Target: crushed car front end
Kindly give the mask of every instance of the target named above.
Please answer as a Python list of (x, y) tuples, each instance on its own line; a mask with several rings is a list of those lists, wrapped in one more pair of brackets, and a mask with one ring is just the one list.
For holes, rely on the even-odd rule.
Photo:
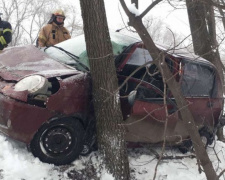
[(92, 110), (91, 111), (90, 99), (91, 97), (90, 92), (90, 78), (88, 74), (81, 72), (57, 62), (48, 57), (47, 55), (33, 46), (26, 46), (24, 47), (18, 47), (10, 48), (2, 53), (0, 56), (1, 61), (0, 74), (0, 131), (13, 138), (26, 143), (29, 144), (35, 134), (42, 124), (52, 120), (67, 116), (68, 117), (76, 117), (80, 119), (85, 126), (88, 120), (88, 116)]

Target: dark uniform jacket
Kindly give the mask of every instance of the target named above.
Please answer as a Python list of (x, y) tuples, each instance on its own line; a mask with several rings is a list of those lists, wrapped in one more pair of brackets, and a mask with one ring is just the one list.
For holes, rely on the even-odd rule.
[(11, 42), (12, 38), (12, 28), (10, 23), (6, 21), (1, 21), (1, 18), (0, 20), (0, 50), (2, 50)]

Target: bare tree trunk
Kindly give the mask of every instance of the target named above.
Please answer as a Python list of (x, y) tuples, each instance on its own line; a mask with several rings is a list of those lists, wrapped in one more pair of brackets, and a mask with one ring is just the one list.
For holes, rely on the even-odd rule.
[[(216, 66), (219, 73), (221, 79), (223, 83), (223, 92), (225, 91), (224, 82), (224, 70), (225, 69), (221, 68), (225, 66), (222, 63), (218, 49), (219, 48), (218, 45), (216, 37), (216, 29), (215, 18), (214, 7), (211, 5), (207, 4), (205, 5), (206, 9), (205, 15), (207, 22), (206, 20), (208, 27), (208, 33), (210, 40), (211, 44), (208, 45), (211, 47), (211, 51), (210, 51), (212, 55), (211, 59), (207, 59), (210, 61)], [(218, 129), (217, 134), (219, 140), (224, 141), (223, 127), (222, 127)]]
[(159, 51), (152, 40), (152, 39), (143, 24), (142, 21), (141, 15), (137, 17), (128, 10), (124, 1), (125, 0), (120, 0), (122, 6), (129, 18), (129, 25), (133, 26), (138, 33), (145, 45), (149, 52), (153, 58), (153, 63), (157, 66), (159, 70), (164, 71), (160, 73), (163, 74), (166, 82), (174, 97), (176, 101), (182, 119), (185, 127), (186, 127), (194, 146), (196, 152), (197, 158), (200, 161), (208, 180), (216, 180), (217, 176), (211, 162), (205, 149), (199, 134), (192, 115), (187, 105), (187, 103), (182, 94), (178, 84), (177, 82), (170, 71), (167, 65), (164, 61), (163, 56)]
[[(214, 9), (212, 5), (206, 3), (201, 1), (191, 0), (186, 0), (187, 10), (189, 18), (190, 27), (193, 41), (194, 50), (196, 54), (208, 60), (213, 63), (216, 67), (219, 73), (221, 79), (223, 83), (223, 93), (224, 91), (224, 77), (223, 73), (224, 69), (224, 65), (222, 63), (218, 49), (218, 44), (216, 38), (216, 30), (214, 13)], [(220, 140), (224, 140), (223, 131), (223, 127), (218, 130), (217, 135), (219, 139)]]
[(125, 131), (124, 127), (120, 125), (122, 122), (122, 114), (120, 109), (119, 94), (114, 94), (114, 93), (118, 87), (118, 82), (115, 69), (114, 60), (106, 16), (104, 2), (103, 0), (80, 0), (82, 14), (84, 25), (84, 29), (87, 51), (89, 59), (92, 79), (94, 106), (97, 123), (97, 133), (99, 149), (104, 156), (106, 166), (116, 179), (122, 179), (127, 180), (130, 178), (129, 173), (129, 166), (126, 147), (126, 143), (124, 139)]

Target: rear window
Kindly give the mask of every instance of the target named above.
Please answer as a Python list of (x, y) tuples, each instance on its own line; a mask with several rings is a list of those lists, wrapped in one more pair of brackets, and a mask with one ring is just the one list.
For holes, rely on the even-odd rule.
[(209, 96), (211, 97), (215, 88), (214, 84), (215, 78), (215, 73), (212, 67), (201, 64), (193, 63), (187, 62), (189, 63), (185, 63), (183, 69), (183, 77), (181, 78), (182, 82), (181, 83), (182, 91), (184, 96)]

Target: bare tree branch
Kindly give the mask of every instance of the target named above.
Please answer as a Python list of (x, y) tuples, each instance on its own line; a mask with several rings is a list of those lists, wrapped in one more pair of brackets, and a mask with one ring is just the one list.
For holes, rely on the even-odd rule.
[(218, 175), (218, 179), (225, 173), (225, 169)]
[(207, 4), (212, 5), (218, 8), (225, 9), (225, 5), (220, 4), (218, 1), (216, 2), (212, 0), (208, 0), (206, 1), (201, 1), (204, 3), (209, 3)]
[(142, 18), (154, 7), (162, 1), (163, 0), (157, 0), (155, 1), (149, 6), (147, 8), (140, 16), (140, 18)]

